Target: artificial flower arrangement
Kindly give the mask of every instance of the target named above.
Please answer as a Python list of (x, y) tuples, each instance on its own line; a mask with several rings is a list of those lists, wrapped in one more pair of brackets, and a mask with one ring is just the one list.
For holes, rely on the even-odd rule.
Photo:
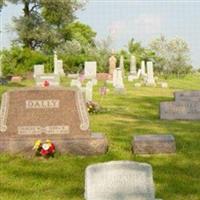
[(50, 140), (46, 140), (43, 144), (41, 141), (42, 140), (37, 140), (35, 143), (33, 148), (36, 152), (35, 151), (37, 157), (38, 156), (42, 156), (46, 158), (53, 157), (55, 152), (55, 146)]
[(100, 111), (100, 107), (98, 103), (97, 105), (97, 103), (92, 101), (88, 101), (86, 104), (88, 112), (91, 113), (96, 113)]

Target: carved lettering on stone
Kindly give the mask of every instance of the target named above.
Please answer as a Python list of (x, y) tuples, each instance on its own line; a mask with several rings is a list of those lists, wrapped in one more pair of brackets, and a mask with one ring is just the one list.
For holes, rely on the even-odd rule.
[(26, 109), (44, 109), (59, 108), (60, 102), (59, 100), (50, 99), (48, 100), (26, 100)]

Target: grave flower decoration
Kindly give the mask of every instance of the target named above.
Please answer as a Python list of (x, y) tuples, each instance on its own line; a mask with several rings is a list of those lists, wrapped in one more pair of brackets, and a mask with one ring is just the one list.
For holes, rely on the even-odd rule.
[(50, 140), (46, 140), (43, 144), (41, 141), (42, 140), (37, 140), (34, 145), (33, 150), (37, 151), (36, 152), (36, 156), (42, 156), (46, 158), (53, 157), (55, 152), (55, 146)]
[(100, 107), (97, 103), (92, 101), (88, 101), (86, 104), (88, 112), (91, 113), (96, 113), (100, 111)]
[(43, 84), (44, 87), (48, 87), (50, 85), (48, 81), (46, 79)]

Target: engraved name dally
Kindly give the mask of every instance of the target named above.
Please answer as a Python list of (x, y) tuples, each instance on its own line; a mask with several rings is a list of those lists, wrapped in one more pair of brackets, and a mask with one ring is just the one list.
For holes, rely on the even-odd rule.
[(26, 109), (46, 109), (59, 108), (60, 104), (60, 101), (55, 99), (50, 99), (46, 100), (26, 100), (25, 105), (26, 105)]
[(69, 134), (69, 126), (47, 126), (43, 127), (39, 126), (19, 126), (18, 129), (18, 134), (21, 135), (39, 135), (43, 133), (52, 135), (53, 134)]

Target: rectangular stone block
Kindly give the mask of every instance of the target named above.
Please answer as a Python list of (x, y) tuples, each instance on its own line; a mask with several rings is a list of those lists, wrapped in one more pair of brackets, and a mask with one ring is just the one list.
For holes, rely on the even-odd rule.
[(177, 91), (179, 92), (174, 92), (175, 101), (184, 101), (195, 102), (193, 101), (197, 102), (200, 102), (200, 91)]
[(85, 175), (85, 199), (88, 200), (155, 200), (155, 191), (154, 187), (152, 171), (152, 167), (148, 164), (129, 161), (111, 161), (111, 162), (95, 164), (87, 167)]
[(176, 146), (174, 137), (171, 135), (144, 135), (140, 136), (135, 136), (133, 140), (132, 147), (133, 145), (133, 152), (136, 154), (160, 154), (171, 153), (175, 153), (176, 151)]
[(173, 120), (199, 120), (200, 118), (200, 102), (194, 101), (181, 101), (179, 102), (175, 101), (177, 102), (164, 102), (160, 103), (160, 119)]

